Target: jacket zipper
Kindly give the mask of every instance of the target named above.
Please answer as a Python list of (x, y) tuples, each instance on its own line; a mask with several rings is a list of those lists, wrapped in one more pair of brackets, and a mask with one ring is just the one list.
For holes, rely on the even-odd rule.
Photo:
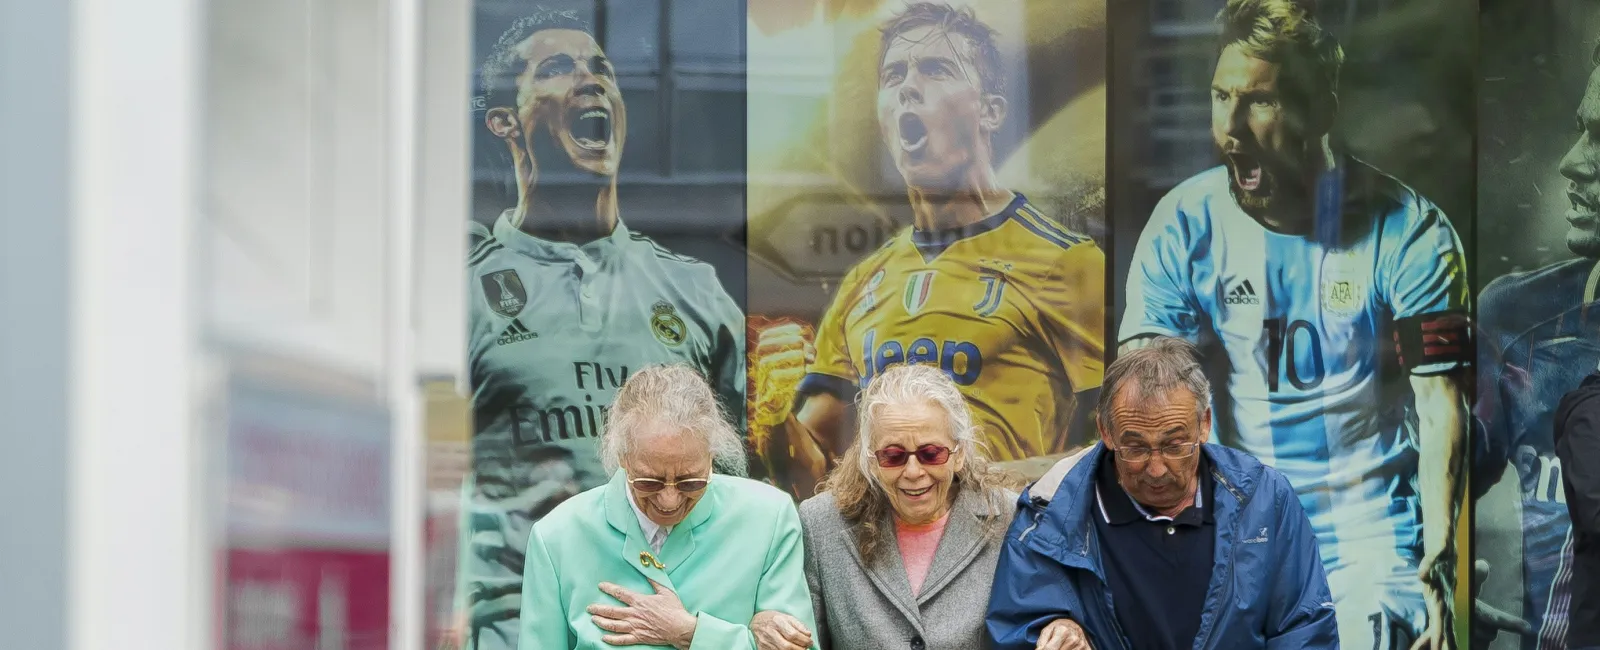
[[(1215, 480), (1229, 491), (1239, 502), (1239, 515), (1234, 523), (1236, 538), (1240, 531), (1239, 524), (1243, 521), (1242, 514), (1248, 503), (1248, 498), (1242, 495), (1213, 467), (1211, 472)], [(1218, 598), (1225, 603), (1231, 591), (1234, 574), (1234, 569), (1237, 563), (1238, 539), (1230, 545), (1227, 575)], [(1208, 647), (1209, 640), (1217, 625), (1216, 619), (1195, 647), (1202, 650)], [(1217, 604), (1207, 603), (1208, 608)]]

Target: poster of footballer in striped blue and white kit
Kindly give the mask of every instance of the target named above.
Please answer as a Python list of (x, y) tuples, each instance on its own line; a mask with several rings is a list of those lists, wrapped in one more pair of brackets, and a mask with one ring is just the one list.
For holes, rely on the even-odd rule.
[(1112, 217), (1117, 264), (1117, 344), (1125, 349), (1153, 336), (1179, 336), (1201, 344), (1215, 388), (1215, 441), (1247, 451), (1290, 479), (1313, 525), (1337, 610), (1342, 647), (1364, 650), (1458, 647), (1458, 583), (1466, 547), (1460, 520), (1468, 441), (1468, 403), (1472, 363), (1470, 292), (1464, 244), (1471, 225), (1473, 3), (1270, 0), (1114, 4), (1112, 115), (1145, 115), (1112, 123)]
[(1600, 13), (1592, 3), (1563, 0), (1533, 3), (1485, 0), (1480, 3), (1483, 35), (1478, 196), (1481, 238), (1475, 261), (1480, 332), (1476, 415), (1481, 437), (1473, 474), (1475, 557), (1485, 583), (1480, 600), (1491, 615), (1474, 627), (1475, 647), (1496, 650), (1565, 650), (1573, 592), (1573, 535), (1562, 479), (1562, 466), (1554, 447), (1554, 413), (1563, 394), (1572, 390), (1600, 364), (1600, 310), (1596, 302), (1600, 272), (1600, 58)]
[[(684, 363), (703, 373), (720, 395), (723, 408), (742, 432), (745, 409), (743, 202), (744, 173), (743, 0), (607, 2), (603, 0), (475, 1), (474, 177), (467, 263), (468, 373), (473, 421), (471, 475), (464, 487), (457, 603), (463, 645), (488, 650), (516, 648), (525, 549), (532, 523), (567, 498), (606, 482), (597, 444), (610, 402), (630, 373), (647, 364)], [(718, 464), (721, 473), (749, 474), (743, 460)]]

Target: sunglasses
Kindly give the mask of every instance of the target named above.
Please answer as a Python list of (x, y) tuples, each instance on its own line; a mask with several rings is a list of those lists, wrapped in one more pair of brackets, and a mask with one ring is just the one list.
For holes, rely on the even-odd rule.
[(930, 444), (919, 446), (915, 451), (908, 451), (899, 446), (891, 446), (873, 453), (882, 468), (894, 468), (901, 467), (907, 464), (914, 454), (920, 464), (926, 466), (941, 465), (947, 463), (953, 450), (947, 447)]
[(668, 482), (660, 479), (650, 478), (632, 478), (627, 481), (634, 489), (641, 493), (650, 494), (661, 492), (669, 486), (674, 486), (680, 493), (693, 493), (705, 490), (709, 483), (709, 478), (695, 478)]

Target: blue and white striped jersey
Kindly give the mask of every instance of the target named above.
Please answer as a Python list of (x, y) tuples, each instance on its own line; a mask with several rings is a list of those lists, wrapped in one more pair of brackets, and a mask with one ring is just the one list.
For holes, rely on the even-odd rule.
[[(532, 523), (564, 499), (607, 481), (599, 456), (599, 437), (614, 395), (631, 372), (650, 364), (685, 363), (705, 374), (739, 431), (744, 431), (745, 327), (742, 311), (723, 288), (712, 265), (671, 252), (620, 223), (609, 236), (581, 245), (532, 237), (501, 216), (489, 234), (475, 228), (468, 260), (468, 363), (474, 423), (472, 491), (465, 515), (462, 580), (468, 602), (520, 598), (522, 563)], [(516, 648), (516, 619), (474, 630), (480, 648)]]
[[(1449, 221), (1436, 206), (1400, 182), (1353, 158), (1324, 174), (1319, 192), (1319, 215), (1310, 234), (1290, 235), (1269, 231), (1239, 208), (1230, 194), (1228, 171), (1219, 166), (1183, 182), (1159, 203), (1141, 236), (1129, 274), (1119, 342), (1147, 335), (1171, 335), (1197, 342), (1215, 358), (1217, 436), (1220, 442), (1244, 450), (1284, 473), (1295, 487), (1318, 535), (1329, 574), (1373, 549), (1386, 548), (1385, 557), (1409, 568), (1412, 583), (1422, 542), (1417, 500), (1418, 443), (1412, 391), (1395, 348), (1398, 320), (1467, 310), (1468, 289), (1461, 244)], [(1470, 365), (1462, 339), (1429, 339), (1428, 358), (1409, 370), (1414, 375), (1442, 373)], [(1389, 566), (1398, 580), (1406, 569)]]

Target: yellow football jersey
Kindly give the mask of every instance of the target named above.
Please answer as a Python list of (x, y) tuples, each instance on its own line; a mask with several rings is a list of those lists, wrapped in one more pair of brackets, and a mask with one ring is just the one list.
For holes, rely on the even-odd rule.
[[(1039, 456), (1064, 449), (1075, 393), (1099, 387), (1104, 369), (1105, 256), (1093, 241), (1044, 218), (1019, 193), (1004, 211), (963, 228), (931, 233), (907, 228), (849, 271), (817, 329), (816, 359), (800, 386), (801, 393), (831, 392), (847, 400), (890, 365), (907, 362), (936, 364), (956, 381), (970, 403), (991, 459), (1005, 461)], [(1070, 432), (1076, 442), (1092, 438), (1092, 432)]]

